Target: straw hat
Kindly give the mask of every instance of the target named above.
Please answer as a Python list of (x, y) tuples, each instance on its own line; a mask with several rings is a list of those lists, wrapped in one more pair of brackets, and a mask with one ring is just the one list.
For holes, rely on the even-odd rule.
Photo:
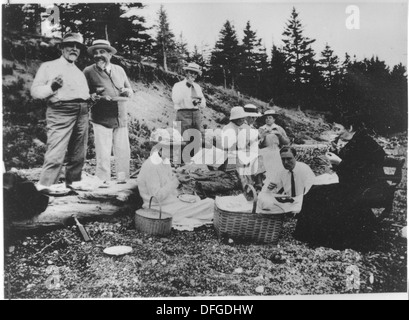
[(94, 50), (97, 49), (104, 49), (109, 52), (113, 55), (117, 52), (117, 50), (111, 46), (109, 41), (101, 39), (97, 39), (99, 40), (94, 40), (91, 46), (87, 49), (88, 54), (92, 55)]
[(152, 142), (154, 142), (163, 145), (181, 145), (183, 141), (182, 137), (178, 131), (172, 128), (165, 129), (161, 128), (155, 130), (151, 133), (150, 140)]
[(231, 109), (230, 120), (235, 120), (245, 118), (249, 117), (248, 116), (248, 115), (244, 110), (244, 108), (239, 106), (236, 106)]
[(272, 116), (276, 115), (274, 116), (278, 115), (276, 111), (274, 110), (268, 110), (264, 112), (263, 116), (274, 115)]
[(201, 69), (199, 65), (195, 63), (189, 63), (188, 66), (184, 67), (183, 70), (188, 71), (192, 71), (198, 73), (199, 76), (203, 75), (202, 74), (202, 73)]
[(261, 117), (262, 115), (258, 112), (258, 108), (254, 105), (252, 104), (248, 104), (244, 106), (245, 113), (246, 112), (250, 117)]

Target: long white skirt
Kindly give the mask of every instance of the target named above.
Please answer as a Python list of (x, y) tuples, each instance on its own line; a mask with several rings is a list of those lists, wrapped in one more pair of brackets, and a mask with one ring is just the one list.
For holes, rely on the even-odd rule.
[[(176, 195), (169, 195), (162, 205), (162, 211), (172, 215), (172, 227), (177, 230), (193, 231), (193, 229), (213, 222), (214, 210), (214, 200), (209, 198), (203, 199), (193, 203), (182, 202)], [(159, 205), (153, 199), (151, 208), (159, 209)], [(148, 208), (150, 204), (145, 202), (144, 207)]]
[(281, 159), (278, 146), (276, 147), (270, 147), (264, 148), (259, 150), (259, 154), (262, 156), (263, 160), (263, 164), (265, 169), (266, 179), (265, 181), (269, 181), (273, 182), (278, 181), (278, 179), (279, 173), (283, 171), (284, 169)]

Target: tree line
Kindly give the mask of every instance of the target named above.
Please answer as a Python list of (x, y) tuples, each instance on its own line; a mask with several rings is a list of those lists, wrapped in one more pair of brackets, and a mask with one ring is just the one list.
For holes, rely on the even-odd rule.
[[(269, 57), (261, 39), (248, 21), (243, 32), (244, 36), (240, 40), (233, 24), (228, 19), (221, 28), (218, 39), (213, 48), (207, 51), (196, 46), (191, 53), (182, 34), (175, 36), (170, 25), (166, 10), (161, 6), (157, 14), (157, 22), (152, 31), (146, 25), (146, 21), (141, 12), (144, 6), (140, 3), (110, 3), (105, 4), (91, 3), (79, 4), (59, 4), (59, 22), (54, 31), (62, 34), (72, 31), (82, 33), (89, 46), (95, 38), (107, 38), (122, 56), (140, 61), (147, 60), (154, 62), (166, 71), (180, 73), (187, 62), (195, 62), (203, 66), (203, 80), (216, 85), (224, 86), (282, 107), (319, 110), (331, 112), (335, 117), (358, 116), (365, 118), (367, 126), (383, 134), (407, 129), (407, 75), (405, 66), (401, 63), (391, 67), (375, 56), (361, 60), (346, 53), (344, 57), (338, 57), (328, 44), (317, 54), (311, 46), (316, 40), (306, 36), (299, 14), (294, 7), (283, 29), (281, 43), (274, 43)], [(38, 5), (15, 5), (3, 6), (3, 29), (39, 33), (39, 23), (48, 17), (43, 7)]]

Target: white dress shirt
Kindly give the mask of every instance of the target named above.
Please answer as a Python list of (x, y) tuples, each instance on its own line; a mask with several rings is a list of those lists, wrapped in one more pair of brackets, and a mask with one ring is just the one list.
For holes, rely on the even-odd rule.
[[(69, 101), (69, 100), (80, 99), (88, 100), (90, 97), (88, 84), (84, 74), (74, 63), (70, 63), (62, 56), (58, 59), (43, 63), (38, 70), (31, 88), (31, 94), (34, 99), (45, 99), (49, 98), (50, 102)], [(63, 82), (63, 86), (54, 92), (51, 88), (52, 80), (58, 76), (62, 76)]]
[[(175, 110), (184, 109), (192, 109), (196, 110), (200, 107), (206, 107), (206, 102), (204, 96), (200, 87), (197, 83), (193, 83), (193, 85), (189, 88), (187, 84), (187, 79), (179, 82), (175, 84), (172, 90), (172, 98), (174, 105)], [(195, 97), (202, 98), (201, 103), (196, 106), (193, 103), (193, 98)]]
[[(306, 194), (314, 183), (315, 181), (315, 174), (307, 164), (300, 162), (296, 162), (296, 165), (293, 171), (295, 184), (295, 188), (296, 196), (300, 196)], [(263, 187), (263, 192), (267, 192), (278, 193), (282, 188), (283, 190), (282, 194), (291, 195), (291, 171), (284, 169), (278, 176), (278, 181), (271, 181), (266, 181)], [(271, 182), (277, 183), (276, 189), (271, 191), (267, 189)]]

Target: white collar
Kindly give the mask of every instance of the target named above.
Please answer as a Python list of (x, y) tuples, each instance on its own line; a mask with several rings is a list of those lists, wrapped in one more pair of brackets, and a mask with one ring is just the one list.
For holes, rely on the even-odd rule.
[(153, 164), (154, 163), (156, 165), (162, 164), (166, 164), (166, 165), (170, 164), (170, 160), (168, 158), (164, 159), (160, 156), (157, 150), (156, 150), (151, 154), (150, 158)]
[(75, 66), (75, 62), (70, 63), (62, 54), (60, 58), (60, 59), (65, 65), (70, 66)]

